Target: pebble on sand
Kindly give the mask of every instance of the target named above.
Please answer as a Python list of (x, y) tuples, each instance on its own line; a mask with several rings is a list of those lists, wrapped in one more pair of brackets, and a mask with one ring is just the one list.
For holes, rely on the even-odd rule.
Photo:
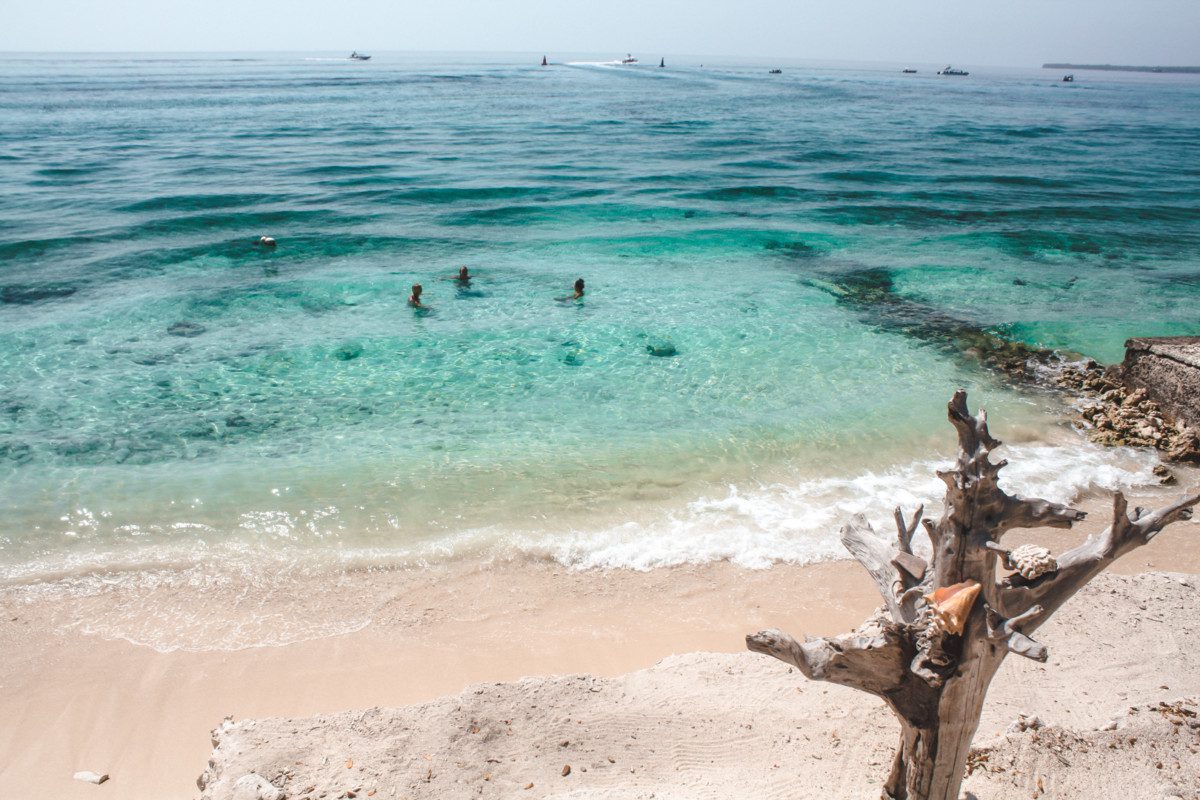
[(109, 780), (109, 775), (105, 773), (103, 774), (90, 771), (79, 771), (74, 774), (73, 779), (99, 785)]
[(571, 766), (568, 764), (563, 767), (561, 774), (564, 777), (568, 776), (571, 772)]

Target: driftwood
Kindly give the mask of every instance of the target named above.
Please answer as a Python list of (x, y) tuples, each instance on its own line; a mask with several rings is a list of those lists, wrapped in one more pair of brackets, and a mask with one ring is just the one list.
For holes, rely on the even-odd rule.
[[(985, 412), (969, 415), (965, 392), (958, 391), (948, 405), (950, 421), (958, 431), (959, 451), (954, 469), (938, 473), (947, 486), (943, 514), (936, 523), (923, 519), (921, 507), (908, 520), (896, 509), (897, 538), (892, 543), (877, 536), (863, 517), (856, 517), (841, 532), (842, 543), (869, 572), (884, 599), (885, 607), (852, 633), (800, 642), (775, 629), (747, 636), (747, 647), (794, 665), (808, 678), (854, 687), (884, 699), (901, 724), (901, 739), (881, 796), (895, 800), (957, 800), (971, 743), (990, 681), (1009, 652), (1043, 662), (1048, 650), (1030, 635), (1084, 585), (1120, 556), (1146, 543), (1169, 523), (1188, 518), (1200, 495), (1193, 495), (1154, 513), (1128, 512), (1125, 497), (1115, 494), (1112, 526), (1054, 560), (1044, 548), (1025, 546), (1009, 553), (998, 542), (1010, 528), (1067, 527), (1084, 518), (1084, 512), (1042, 500), (1019, 499), (1004, 492), (996, 482), (1005, 461), (991, 462), (988, 455), (1001, 444), (989, 434)], [(911, 540), (922, 522), (932, 544), (929, 562), (912, 553)]]

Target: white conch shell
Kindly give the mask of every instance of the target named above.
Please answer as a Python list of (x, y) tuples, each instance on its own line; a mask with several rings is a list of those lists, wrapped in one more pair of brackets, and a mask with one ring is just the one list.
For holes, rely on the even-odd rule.
[(1031, 543), (1015, 548), (1008, 556), (1009, 565), (1027, 580), (1032, 580), (1044, 574), (1056, 572), (1058, 568), (1056, 560), (1046, 548)]
[(981, 590), (981, 585), (972, 579), (949, 586), (936, 589), (930, 594), (924, 597), (933, 609), (934, 624), (943, 632), (958, 635), (962, 633), (975, 601)]

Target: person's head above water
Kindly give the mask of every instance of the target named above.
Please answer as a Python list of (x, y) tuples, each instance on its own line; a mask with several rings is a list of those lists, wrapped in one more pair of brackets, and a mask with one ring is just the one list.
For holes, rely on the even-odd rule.
[(457, 279), (461, 282), (465, 282), (470, 280), (470, 276), (469, 271), (467, 266), (464, 265), (460, 267)]
[(583, 296), (585, 289), (585, 282), (583, 278), (578, 278), (574, 283), (573, 287), (574, 289), (574, 296), (577, 298)]
[(411, 288), (411, 294), (409, 300), (410, 303), (414, 305), (420, 305), (420, 299), (423, 289), (422, 285), (418, 283), (419, 284), (413, 284)]

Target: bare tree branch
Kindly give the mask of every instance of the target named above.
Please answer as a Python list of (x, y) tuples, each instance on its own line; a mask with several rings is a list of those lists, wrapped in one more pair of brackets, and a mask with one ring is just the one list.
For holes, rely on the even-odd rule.
[(1016, 654), (1043, 663), (1048, 660), (1048, 648), (1044, 645), (1033, 640), (1021, 632), (1015, 632), (1006, 639), (1007, 650)]
[(906, 523), (901, 507), (897, 506), (894, 510), (894, 517), (897, 527), (897, 535), (899, 550), (904, 553), (912, 554), (911, 543), (912, 538), (922, 519), (924, 508), (923, 504), (916, 507), (910, 522)]
[(1059, 556), (1057, 572), (1026, 582), (1012, 576), (1001, 583), (1000, 606), (1005, 613), (1022, 613), (1036, 606), (1044, 607), (1044, 614), (1032, 627), (1038, 625), (1116, 559), (1147, 543), (1170, 523), (1191, 518), (1193, 506), (1200, 502), (1200, 494), (1191, 495), (1143, 517), (1138, 509), (1132, 517), (1128, 514), (1128, 503), (1123, 494), (1118, 492), (1114, 496), (1113, 523), (1102, 532), (1088, 537), (1083, 543)]
[(898, 553), (891, 545), (875, 534), (866, 518), (860, 514), (854, 516), (849, 524), (842, 528), (840, 534), (841, 542), (860, 564), (868, 571), (875, 583), (893, 620), (898, 623), (909, 622), (899, 604), (899, 596), (906, 587), (900, 571), (892, 561)]
[(1034, 528), (1041, 527), (1070, 528), (1073, 524), (1086, 518), (1086, 512), (1066, 506), (1039, 499), (1023, 499), (1005, 494), (1003, 508), (996, 533), (1001, 533), (1016, 528)]
[(752, 651), (772, 656), (796, 667), (809, 679), (825, 681), (858, 689), (883, 697), (896, 690), (903, 681), (908, 659), (904, 652), (902, 635), (896, 626), (879, 620), (869, 621), (852, 633), (828, 638), (811, 639), (801, 644), (787, 634), (773, 629), (746, 636), (747, 647)]

